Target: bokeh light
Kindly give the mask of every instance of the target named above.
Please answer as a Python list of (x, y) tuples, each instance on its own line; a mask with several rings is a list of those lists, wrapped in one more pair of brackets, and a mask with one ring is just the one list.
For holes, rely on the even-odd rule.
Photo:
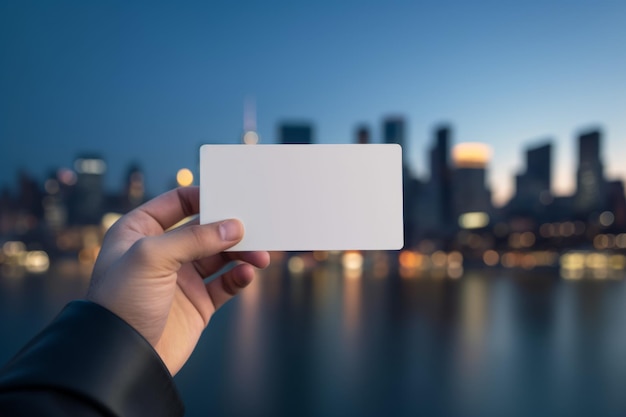
[(177, 172), (176, 179), (179, 186), (185, 187), (189, 186), (193, 184), (194, 177), (192, 171), (186, 168), (182, 168)]

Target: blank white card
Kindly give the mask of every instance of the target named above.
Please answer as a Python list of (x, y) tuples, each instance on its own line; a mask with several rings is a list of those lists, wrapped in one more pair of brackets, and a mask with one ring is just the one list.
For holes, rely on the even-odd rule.
[(203, 145), (200, 149), (200, 222), (204, 224), (237, 217), (244, 224), (245, 236), (231, 251), (269, 250), (274, 251), (341, 250), (395, 250), (403, 247), (402, 156), (401, 146), (393, 144), (377, 144), (321, 145)]

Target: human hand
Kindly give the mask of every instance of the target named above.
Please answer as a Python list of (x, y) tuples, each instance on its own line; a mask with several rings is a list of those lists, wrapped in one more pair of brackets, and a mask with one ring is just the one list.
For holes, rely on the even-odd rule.
[[(172, 375), (176, 374), (188, 359), (214, 312), (252, 281), (255, 275), (254, 267), (265, 268), (270, 261), (268, 252), (222, 252), (240, 241), (243, 236), (243, 225), (235, 219), (200, 226), (196, 221), (172, 230), (166, 231), (182, 219), (199, 212), (199, 190), (195, 186), (169, 191), (133, 210), (118, 220), (107, 232), (94, 269), (87, 299), (103, 306), (123, 319), (147, 339), (160, 356)], [(232, 261), (241, 261), (234, 268), (207, 283), (203, 280)]]

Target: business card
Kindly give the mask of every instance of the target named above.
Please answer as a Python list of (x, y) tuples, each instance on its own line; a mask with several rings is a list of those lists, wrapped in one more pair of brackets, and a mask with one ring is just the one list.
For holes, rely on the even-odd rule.
[(200, 222), (204, 224), (235, 217), (244, 223), (245, 237), (231, 251), (271, 250), (275, 251), (344, 250), (395, 250), (403, 247), (403, 219), (402, 154), (400, 145), (392, 144), (244, 145), (203, 145), (200, 149)]

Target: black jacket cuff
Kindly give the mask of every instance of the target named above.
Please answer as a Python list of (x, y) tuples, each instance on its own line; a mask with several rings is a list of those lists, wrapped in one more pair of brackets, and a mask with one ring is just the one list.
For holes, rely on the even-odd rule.
[(149, 343), (133, 328), (120, 318), (100, 305), (86, 301), (73, 301), (67, 305), (54, 321), (22, 349), (0, 372), (0, 392), (7, 391), (39, 389), (61, 391), (77, 396), (116, 416), (183, 416), (184, 408), (169, 372), (159, 356)]

